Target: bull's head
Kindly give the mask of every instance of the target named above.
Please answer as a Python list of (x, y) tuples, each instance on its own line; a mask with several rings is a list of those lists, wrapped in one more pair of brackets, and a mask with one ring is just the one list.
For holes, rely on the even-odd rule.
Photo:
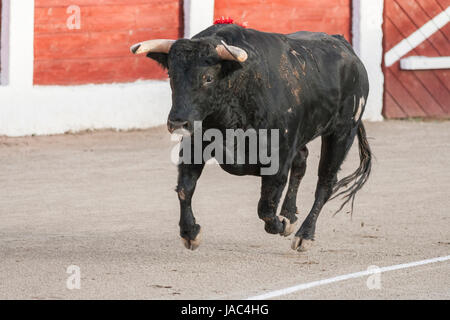
[(201, 121), (214, 112), (215, 92), (227, 82), (222, 80), (239, 67), (241, 63), (247, 60), (247, 52), (239, 47), (228, 45), (222, 40), (210, 39), (189, 39), (172, 40), (160, 39), (146, 41), (133, 45), (130, 49), (133, 54), (146, 54), (168, 70), (172, 92), (172, 106), (167, 123), (170, 133), (177, 129), (185, 129), (192, 133), (194, 121)]

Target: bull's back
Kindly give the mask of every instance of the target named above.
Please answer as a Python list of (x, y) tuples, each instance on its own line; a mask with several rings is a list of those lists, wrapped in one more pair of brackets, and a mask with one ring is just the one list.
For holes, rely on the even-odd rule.
[(286, 35), (290, 46), (294, 51), (303, 53), (301, 55), (305, 63), (310, 66), (304, 76), (308, 78), (308, 82), (312, 88), (317, 93), (323, 90), (321, 99), (328, 100), (335, 103), (342, 99), (354, 94), (367, 97), (368, 91), (368, 86), (367, 73), (362, 63), (351, 46), (342, 35), (330, 35), (320, 32), (299, 31), (291, 34)]

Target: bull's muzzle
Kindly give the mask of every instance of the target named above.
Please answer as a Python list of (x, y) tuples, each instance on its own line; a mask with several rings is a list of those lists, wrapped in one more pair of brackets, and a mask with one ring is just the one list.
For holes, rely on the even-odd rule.
[(167, 122), (168, 131), (171, 133), (172, 133), (176, 130), (187, 130), (189, 133), (190, 131), (189, 121), (173, 121), (169, 119)]

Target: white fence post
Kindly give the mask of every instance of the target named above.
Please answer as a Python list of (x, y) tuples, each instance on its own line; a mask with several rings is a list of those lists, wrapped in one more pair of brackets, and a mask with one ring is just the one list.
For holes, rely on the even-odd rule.
[(184, 0), (184, 38), (190, 38), (201, 31), (212, 25), (214, 18), (214, 0)]
[(382, 115), (384, 82), (384, 75), (382, 71), (383, 43), (382, 45), (383, 33), (382, 27), (383, 19), (383, 0), (353, 0), (352, 28), (353, 38), (352, 40), (354, 49), (363, 62), (367, 70), (369, 77), (370, 90), (365, 112), (362, 119), (374, 121), (379, 121), (383, 119)]

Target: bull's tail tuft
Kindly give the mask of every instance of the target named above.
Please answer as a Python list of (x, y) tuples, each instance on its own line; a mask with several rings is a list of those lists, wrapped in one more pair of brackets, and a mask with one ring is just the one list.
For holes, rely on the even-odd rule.
[[(357, 170), (348, 176), (338, 181), (335, 185), (333, 189), (333, 196), (330, 200), (342, 195), (345, 200), (335, 214), (341, 211), (347, 203), (351, 202), (351, 215), (353, 212), (353, 208), (355, 196), (357, 192), (361, 189), (368, 179), (371, 171), (371, 167), (372, 155), (367, 139), (365, 129), (362, 122), (360, 122), (357, 134), (359, 143), (359, 147), (360, 165)], [(347, 188), (337, 193), (342, 187), (347, 187)], [(348, 187), (347, 186), (350, 184), (352, 184)]]

